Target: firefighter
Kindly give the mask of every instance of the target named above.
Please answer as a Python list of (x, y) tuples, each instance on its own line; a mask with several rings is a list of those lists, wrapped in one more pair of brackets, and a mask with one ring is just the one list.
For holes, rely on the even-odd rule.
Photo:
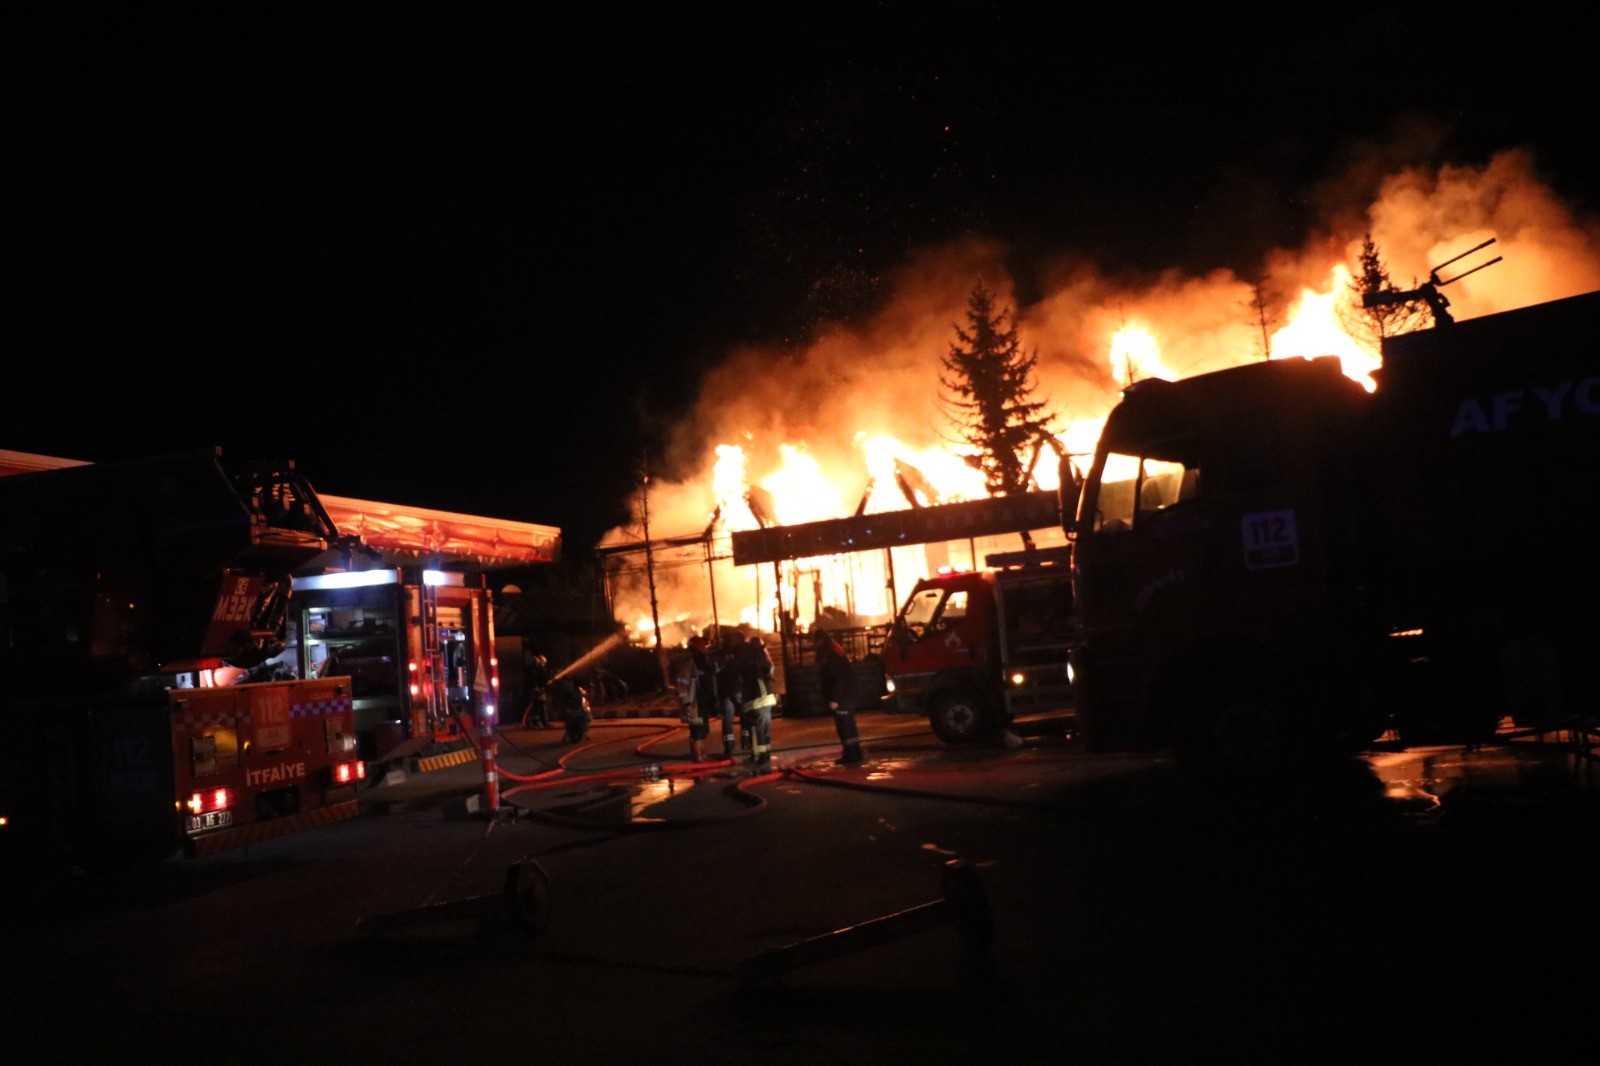
[[(718, 684), (718, 665), (709, 641), (705, 637), (697, 636), (689, 641), (690, 657), (694, 673), (695, 712), (701, 720), (702, 755), (704, 750), (703, 740), (709, 733), (710, 722), (722, 713)], [(693, 729), (691, 725), (691, 742), (693, 739)]]
[(525, 673), (524, 688), (528, 696), (521, 723), (525, 729), (535, 726), (546, 727), (550, 725), (548, 690), (550, 675), (547, 658), (539, 653), (529, 655), (525, 645)]
[(771, 717), (776, 698), (771, 689), (775, 668), (765, 644), (758, 634), (751, 633), (735, 649), (744, 700), (741, 706), (741, 730), (745, 744), (750, 748), (753, 767), (758, 770), (769, 768), (771, 761)]
[(679, 662), (674, 679), (682, 719), (688, 727), (691, 762), (707, 762), (706, 741), (709, 731), (709, 723), (700, 708), (700, 668), (695, 656), (694, 641), (690, 641), (690, 654)]
[[(712, 659), (715, 676), (718, 714), (722, 729), (723, 757), (731, 760), (738, 758), (739, 750), (734, 723), (739, 718), (744, 698), (741, 672), (738, 659), (742, 638), (736, 633), (714, 651)], [(745, 746), (749, 748), (748, 737)]]
[(565, 724), (564, 741), (571, 744), (585, 740), (589, 721), (589, 711), (585, 694), (576, 681), (571, 676), (560, 676), (550, 686), (555, 706), (559, 707)]
[(839, 765), (856, 765), (864, 761), (855, 713), (858, 700), (856, 683), (851, 663), (840, 645), (825, 631), (818, 631), (816, 644), (823, 698), (833, 715), (835, 727), (841, 743), (841, 755), (835, 762)]

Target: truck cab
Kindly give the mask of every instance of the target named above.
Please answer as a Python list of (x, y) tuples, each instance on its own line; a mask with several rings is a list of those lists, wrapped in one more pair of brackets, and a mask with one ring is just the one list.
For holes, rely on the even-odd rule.
[[(1361, 579), (1351, 554), (1358, 539), (1348, 501), (1354, 428), (1368, 398), (1361, 385), (1344, 376), (1335, 357), (1256, 363), (1176, 381), (1152, 379), (1131, 385), (1109, 417), (1079, 499), (1073, 525), (1076, 605), (1084, 639), (1074, 650), (1079, 730), (1094, 750), (1145, 750), (1170, 746), (1211, 757), (1219, 746), (1234, 746), (1230, 757), (1250, 759), (1249, 747), (1286, 734), (1286, 723), (1274, 720), (1285, 684), (1344, 676), (1310, 666), (1341, 659), (1342, 622), (1355, 608)], [(1332, 682), (1320, 683), (1314, 702), (1332, 702)], [(1310, 729), (1314, 715), (1293, 723)]]
[(934, 731), (945, 743), (963, 744), (994, 740), (1019, 716), (1067, 710), (1072, 705), (1068, 652), (1072, 639), (1070, 575), (1066, 548), (992, 554), (984, 570), (944, 572), (918, 581), (897, 613), (883, 651), (883, 662), (897, 711), (927, 716)]

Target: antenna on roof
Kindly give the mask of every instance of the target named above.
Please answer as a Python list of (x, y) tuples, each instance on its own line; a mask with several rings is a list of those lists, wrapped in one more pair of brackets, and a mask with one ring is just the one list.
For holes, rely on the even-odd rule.
[(1368, 293), (1363, 297), (1363, 306), (1368, 308), (1387, 306), (1421, 300), (1427, 304), (1433, 314), (1435, 327), (1455, 324), (1448, 311), (1449, 301), (1438, 289), (1501, 261), (1503, 257), (1499, 256), (1447, 279), (1441, 279), (1439, 273), (1443, 268), (1495, 243), (1497, 238), (1491, 238), (1433, 267), (1428, 281), (1411, 290), (1391, 290)]

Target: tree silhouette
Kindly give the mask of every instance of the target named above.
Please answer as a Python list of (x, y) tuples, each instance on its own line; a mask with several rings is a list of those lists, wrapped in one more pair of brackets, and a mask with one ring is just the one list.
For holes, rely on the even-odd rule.
[(1366, 297), (1400, 291), (1392, 283), (1388, 270), (1371, 235), (1366, 233), (1357, 260), (1357, 268), (1349, 285), (1350, 299), (1340, 305), (1338, 313), (1343, 329), (1361, 346), (1376, 355), (1384, 338), (1417, 329), (1427, 324), (1429, 313), (1426, 303), (1422, 299), (1394, 301), (1367, 306)]
[(993, 295), (980, 283), (973, 290), (968, 300), (966, 327), (955, 325), (956, 339), (941, 362), (939, 407), (954, 428), (960, 444), (972, 449), (962, 458), (983, 474), (990, 495), (1006, 495), (1027, 491), (1033, 467), (1026, 457), (1042, 438), (1050, 435), (1052, 417), (1045, 402), (1032, 400), (1037, 355), (1022, 351), (1014, 319), (1007, 324), (1008, 313), (995, 307)]
[(1271, 359), (1271, 334), (1277, 323), (1277, 316), (1273, 311), (1276, 301), (1276, 293), (1268, 286), (1264, 275), (1257, 275), (1248, 281), (1250, 289), (1250, 298), (1245, 304), (1250, 313), (1253, 327), (1259, 331), (1259, 357), (1264, 360)]

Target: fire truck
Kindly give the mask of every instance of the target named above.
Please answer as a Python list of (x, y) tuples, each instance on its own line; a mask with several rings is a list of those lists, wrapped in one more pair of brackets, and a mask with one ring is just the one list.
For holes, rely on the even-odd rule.
[(338, 534), (310, 485), (290, 463), (239, 463), (212, 449), (104, 463), (67, 465), (0, 477), (0, 847), (19, 860), (94, 865), (204, 854), (356, 814), (356, 786), (363, 773), (352, 722), (352, 681), (347, 677), (279, 679), (272, 659), (283, 651), (293, 569), (327, 550)]
[(897, 712), (927, 715), (935, 734), (948, 744), (962, 744), (993, 740), (1019, 716), (1073, 711), (1068, 651), (1074, 639), (1069, 547), (989, 554), (983, 570), (944, 572), (918, 581), (895, 616), (881, 655)]
[(438, 761), (457, 754), (462, 761), (476, 756), (470, 740), (478, 722), (496, 714), (499, 677), (491, 598), (482, 576), (412, 565), (383, 566), (298, 576), (294, 580), (294, 607), (290, 621), (290, 651), (301, 677), (340, 677), (347, 681), (353, 702), (355, 736), (363, 759), (369, 762), (418, 755)]
[(560, 531), (557, 527), (325, 494), (318, 497), (343, 536), (341, 546), (297, 571), (284, 660), (299, 677), (347, 677), (351, 683), (358, 746), (365, 761), (432, 770), (478, 758), (483, 729), (500, 716), (501, 671), (493, 594), (486, 579), (488, 571), (538, 567), (554, 563), (561, 554)]
[(1147, 380), (1130, 386), (1108, 418), (1070, 523), (1080, 641), (1073, 650), (1078, 729), (1097, 750), (1172, 748), (1191, 765), (1237, 782), (1365, 749), (1379, 739), (1402, 746), (1479, 743), (1517, 729), (1593, 729), (1597, 707), (1600, 583), (1600, 291), (1456, 323), (1443, 316), (1432, 328), (1386, 339), (1373, 392), (1345, 376), (1334, 357), (1262, 362), (1175, 381)]

